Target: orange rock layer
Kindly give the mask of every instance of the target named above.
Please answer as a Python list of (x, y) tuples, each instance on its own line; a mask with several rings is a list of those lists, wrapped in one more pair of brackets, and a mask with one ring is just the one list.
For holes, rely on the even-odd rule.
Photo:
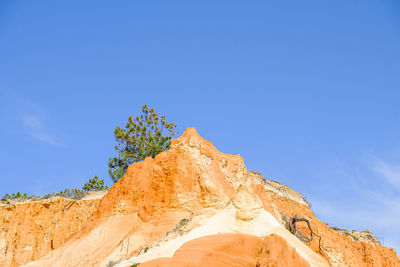
[[(241, 157), (221, 153), (209, 142), (199, 136), (194, 128), (189, 128), (180, 138), (172, 140), (170, 149), (157, 155), (154, 159), (148, 158), (129, 167), (125, 176), (115, 184), (101, 200), (90, 204), (78, 204), (69, 212), (63, 212), (63, 204), (51, 202), (48, 207), (40, 207), (40, 203), (26, 205), (37, 205), (37, 208), (21, 208), (19, 212), (6, 210), (1, 206), (0, 259), (5, 259), (12, 267), (38, 259), (29, 266), (106, 266), (122, 261), (119, 266), (124, 266), (123, 261), (145, 252), (150, 248), (172, 238), (177, 238), (201, 226), (204, 220), (232, 206), (236, 209), (236, 224), (242, 226), (231, 230), (234, 234), (215, 235), (192, 240), (185, 244), (168, 258), (156, 259), (143, 264), (165, 264), (156, 266), (176, 266), (172, 263), (189, 259), (194, 261), (184, 266), (219, 266), (217, 262), (229, 261), (233, 264), (246, 262), (244, 266), (305, 266), (309, 264), (315, 266), (400, 266), (400, 261), (394, 250), (382, 246), (361, 241), (355, 241), (334, 231), (317, 219), (299, 194), (287, 187), (267, 180), (255, 173), (248, 172)], [(304, 245), (285, 230), (285, 223), (294, 214), (309, 219), (312, 227), (316, 233), (322, 237), (321, 247), (315, 239), (309, 244)], [(271, 217), (280, 228), (274, 227), (276, 234), (264, 236), (241, 235), (239, 229), (252, 230), (247, 228), (258, 216)], [(191, 222), (184, 231), (171, 234), (183, 218)], [(310, 260), (310, 252), (314, 263), (305, 261), (307, 255)], [(57, 214), (58, 227), (53, 221)], [(263, 229), (254, 229), (255, 234)], [(15, 221), (11, 221), (10, 217), (16, 217)], [(53, 246), (48, 244), (53, 240)], [(275, 224), (270, 221), (270, 226)]]
[[(283, 222), (295, 215), (308, 219), (314, 232), (322, 237), (320, 244), (318, 238), (314, 238), (312, 242), (306, 244), (312, 249), (326, 258), (332, 266), (400, 266), (400, 261), (394, 249), (389, 248), (369, 242), (359, 241), (355, 241), (350, 237), (338, 233), (316, 218), (313, 213), (307, 205), (302, 205), (289, 199), (276, 194), (272, 194), (269, 203), (273, 204), (276, 208), (275, 216)], [(308, 228), (304, 227), (302, 229), (304, 233), (309, 233)], [(268, 209), (272, 214), (272, 208)]]
[(63, 198), (54, 198), (56, 199), (45, 201), (32, 201), (11, 205), (0, 205), (0, 266), (18, 266), (34, 260), (40, 259), (50, 251), (59, 247), (75, 233), (82, 229), (87, 223), (97, 209), (100, 199), (86, 200), (77, 201)]
[(160, 267), (179, 266), (190, 267), (203, 266), (224, 267), (228, 266), (247, 267), (252, 267), (256, 266), (261, 267), (290, 267), (288, 266), (304, 267), (309, 266), (307, 262), (299, 256), (295, 249), (289, 245), (282, 237), (273, 234), (268, 236), (263, 239), (253, 235), (239, 234), (218, 234), (204, 237), (187, 242), (180, 248), (176, 252), (172, 258), (159, 258), (139, 265), (142, 267)]

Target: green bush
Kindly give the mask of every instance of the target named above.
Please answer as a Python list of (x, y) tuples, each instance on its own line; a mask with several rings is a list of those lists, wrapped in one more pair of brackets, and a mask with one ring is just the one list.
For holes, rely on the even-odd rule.
[(71, 199), (78, 200), (82, 199), (85, 195), (85, 191), (84, 191), (80, 189), (64, 189), (64, 191), (60, 191), (57, 195), (61, 197), (69, 198)]
[(107, 190), (108, 188), (108, 186), (104, 186), (104, 179), (99, 179), (97, 175), (96, 174), (93, 178), (89, 179), (89, 180), (82, 188), (85, 192), (92, 191), (96, 191)]
[(173, 136), (177, 134), (175, 122), (168, 123), (164, 115), (157, 114), (154, 109), (144, 105), (142, 108), (142, 115), (133, 118), (130, 115), (124, 130), (118, 126), (114, 129), (115, 138), (118, 144), (114, 147), (118, 152), (117, 157), (109, 158), (108, 167), (109, 165), (109, 174), (113, 182), (117, 182), (125, 173), (127, 169), (132, 163), (141, 161), (150, 156), (154, 158), (159, 153), (170, 148), (170, 141)]
[(3, 196), (2, 198), (5, 199), (27, 199), (28, 197), (26, 193), (22, 194), (19, 192), (15, 193), (12, 193), (10, 196), (8, 193)]
[[(94, 176), (94, 177), (90, 179), (87, 183), (86, 182), (82, 188), (83, 189), (65, 189), (56, 194), (56, 193), (47, 194), (42, 197), (34, 196), (29, 197), (29, 199), (34, 200), (46, 199), (57, 196), (78, 200), (82, 199), (88, 191), (93, 191), (106, 190), (109, 188), (108, 187), (104, 185), (104, 181), (103, 179), (99, 179), (97, 175)], [(28, 199), (27, 193), (23, 194), (19, 192), (11, 194), (5, 194), (2, 199)]]

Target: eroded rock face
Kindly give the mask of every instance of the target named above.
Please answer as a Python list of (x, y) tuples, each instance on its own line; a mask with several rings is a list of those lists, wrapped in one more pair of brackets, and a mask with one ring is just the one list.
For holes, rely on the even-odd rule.
[(192, 212), (204, 208), (220, 209), (225, 207), (239, 186), (246, 183), (248, 175), (243, 160), (239, 155), (235, 156), (221, 153), (209, 142), (199, 136), (194, 128), (190, 128), (178, 139), (172, 140), (170, 150), (160, 153), (155, 159), (147, 158), (142, 162), (136, 163), (129, 167), (125, 176), (113, 186), (101, 202), (99, 209), (99, 217), (105, 217), (116, 214), (124, 214), (137, 213), (141, 220), (147, 221), (153, 216), (171, 208)]
[(304, 259), (300, 257), (294, 248), (289, 245), (283, 238), (273, 234), (263, 239), (253, 235), (239, 234), (218, 234), (204, 237), (187, 242), (180, 248), (176, 252), (172, 258), (160, 258), (141, 264), (142, 267), (170, 267), (177, 266), (194, 267), (198, 266), (219, 267), (231, 266), (250, 267), (272, 267), (289, 267), (293, 266), (300, 267), (310, 266)]
[(237, 209), (236, 214), (236, 218), (239, 220), (249, 221), (254, 219), (257, 215), (259, 215), (263, 208), (262, 207), (262, 203), (260, 199), (254, 194), (245, 189), (243, 186), (240, 186), (232, 199), (232, 203), (236, 208)]
[(176, 252), (172, 258), (164, 258), (158, 259), (142, 264), (143, 267), (168, 266), (219, 266), (256, 266), (263, 239), (252, 235), (236, 234), (221, 234), (219, 235), (215, 235), (207, 236), (187, 242), (180, 248)]
[(33, 201), (11, 205), (0, 205), (0, 266), (18, 266), (27, 262), (39, 259), (45, 255), (50, 251), (59, 247), (69, 238), (75, 233), (82, 229), (97, 209), (100, 199), (84, 200), (78, 201), (62, 198), (57, 198), (47, 201)]
[[(259, 182), (262, 178), (259, 174), (253, 173), (249, 174), (255, 180), (254, 191), (263, 201), (264, 208), (272, 214), (284, 225), (288, 222), (289, 218), (296, 216), (308, 219), (314, 232), (322, 237), (320, 244), (318, 238), (314, 238), (312, 242), (304, 243), (313, 250), (328, 260), (330, 265), (339, 267), (344, 266), (400, 266), (400, 261), (396, 253), (393, 249), (382, 246), (375, 242), (355, 241), (352, 237), (341, 234), (330, 228), (316, 217), (305, 202), (301, 199), (301, 195), (286, 186), (280, 184), (268, 182)], [(305, 233), (309, 233), (305, 223), (299, 227)], [(274, 192), (272, 195), (267, 191)], [(271, 190), (271, 186), (276, 187)]]
[[(400, 266), (400, 262), (394, 251), (379, 245), (353, 240), (334, 231), (318, 220), (298, 193), (285, 186), (266, 180), (256, 173), (248, 173), (241, 157), (221, 153), (209, 142), (199, 136), (194, 128), (189, 128), (180, 138), (172, 140), (170, 149), (157, 155), (154, 159), (148, 158), (129, 167), (125, 176), (115, 184), (101, 200), (87, 214), (79, 215), (78, 211), (69, 215), (60, 213), (60, 220), (69, 221), (71, 232), (65, 227), (61, 236), (53, 235), (53, 251), (41, 243), (33, 244), (32, 250), (39, 248), (35, 257), (22, 251), (29, 243), (18, 245), (18, 249), (8, 252), (1, 249), (12, 247), (14, 241), (26, 233), (23, 227), (15, 227), (10, 224), (2, 226), (0, 236), (14, 231), (6, 241), (0, 241), (0, 257), (12, 259), (13, 264), (21, 264), (41, 258), (28, 266), (104, 266), (134, 257), (139, 254), (145, 256), (167, 241), (174, 245), (174, 240), (183, 239), (188, 232), (195, 238), (207, 235), (208, 231), (215, 231), (219, 229), (227, 233), (253, 233), (253, 238), (245, 238), (244, 252), (249, 253), (242, 257), (270, 266), (274, 264), (290, 264), (294, 261), (301, 265), (304, 261), (311, 266), (353, 266)], [(314, 231), (322, 237), (321, 247), (315, 239), (310, 244), (304, 244), (285, 229), (285, 223), (294, 214), (309, 219)], [(45, 218), (38, 225), (45, 228), (53, 218), (46, 218), (46, 209), (38, 209), (36, 213), (21, 215), (21, 221), (34, 221), (38, 218)], [(230, 226), (205, 227), (205, 232), (195, 232), (205, 224), (224, 221), (222, 216), (229, 216)], [(256, 245), (272, 258), (250, 256), (251, 246)], [(179, 247), (152, 254), (162, 258), (166, 251), (172, 256)], [(181, 221), (190, 221), (183, 229), (178, 227)], [(37, 240), (41, 240), (46, 229), (42, 230), (43, 234), (38, 234)], [(281, 253), (289, 254), (279, 262)], [(228, 251), (235, 251), (235, 247), (224, 247)], [(0, 217), (3, 221), (8, 216), (3, 213)], [(185, 245), (192, 244), (189, 237)]]

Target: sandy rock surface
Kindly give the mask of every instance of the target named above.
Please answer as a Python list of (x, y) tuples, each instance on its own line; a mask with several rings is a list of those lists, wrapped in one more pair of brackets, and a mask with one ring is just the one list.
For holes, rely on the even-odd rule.
[(0, 266), (18, 266), (34, 260), (40, 259), (52, 250), (57, 249), (76, 233), (80, 231), (90, 220), (93, 214), (97, 209), (100, 199), (85, 200), (77, 201), (58, 197), (50, 200), (36, 201), (27, 201), (16, 204), (0, 206)]
[[(31, 266), (127, 266), (137, 262), (149, 264), (153, 261), (167, 262), (181, 259), (192, 249), (193, 256), (201, 266), (213, 266), (211, 262), (222, 260), (225, 256), (235, 262), (259, 263), (268, 266), (290, 266), (294, 260), (300, 266), (400, 266), (400, 262), (394, 250), (372, 242), (357, 241), (331, 229), (316, 218), (300, 194), (281, 184), (267, 180), (257, 173), (248, 172), (240, 155), (230, 155), (221, 153), (208, 141), (200, 137), (194, 128), (189, 128), (180, 138), (172, 140), (170, 149), (157, 155), (154, 159), (148, 158), (129, 167), (125, 176), (121, 179), (103, 196), (93, 196), (85, 200), (73, 202), (61, 199), (46, 203), (29, 202), (25, 204), (0, 207), (0, 259), (5, 262), (4, 266), (16, 266), (24, 264)], [(286, 229), (286, 222), (295, 214), (309, 220), (314, 232), (323, 237), (320, 244), (316, 238), (310, 243), (302, 242)], [(216, 244), (207, 251), (213, 257), (207, 257), (199, 251), (211, 235)], [(260, 248), (260, 255), (254, 256), (254, 247)], [(241, 252), (232, 259), (228, 255)], [(231, 237), (239, 242), (228, 242)], [(229, 239), (217, 240), (224, 235)], [(203, 265), (203, 260), (212, 265)], [(304, 227), (300, 226), (300, 230), (307, 231)]]
[(176, 251), (173, 257), (169, 258), (159, 258), (139, 265), (145, 267), (180, 266), (194, 267), (197, 266), (212, 266), (216, 267), (235, 266), (242, 267), (246, 266), (251, 267), (257, 266), (262, 267), (270, 266), (283, 267), (289, 267), (293, 266), (300, 267), (305, 267), (310, 265), (281, 237), (273, 234), (268, 236), (263, 239), (253, 235), (241, 234), (218, 234), (199, 238), (186, 243)]

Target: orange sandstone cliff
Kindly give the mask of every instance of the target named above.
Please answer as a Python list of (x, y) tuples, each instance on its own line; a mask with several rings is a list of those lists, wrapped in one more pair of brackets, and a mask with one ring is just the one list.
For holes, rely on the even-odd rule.
[[(221, 153), (208, 141), (200, 137), (194, 128), (189, 128), (180, 138), (172, 140), (170, 149), (156, 156), (130, 166), (125, 176), (120, 180), (100, 199), (75, 201), (62, 199), (56, 199), (45, 203), (35, 202), (0, 206), (0, 260), (4, 266), (17, 266), (25, 264), (29, 266), (131, 266), (138, 263), (142, 266), (400, 266), (400, 261), (394, 250), (382, 246), (370, 235), (357, 241), (349, 234), (333, 230), (316, 218), (300, 194), (281, 184), (267, 180), (255, 172), (248, 172), (241, 157)], [(310, 243), (304, 242), (287, 230), (286, 226), (289, 218), (295, 215), (308, 219), (314, 232), (322, 237), (321, 242), (316, 238)]]
[(50, 251), (59, 247), (69, 238), (75, 233), (82, 229), (88, 222), (97, 209), (100, 199), (87, 199), (78, 201), (57, 197), (46, 200), (34, 201), (29, 201), (17, 203), (0, 205), (0, 266), (18, 266), (34, 260), (40, 259)]

